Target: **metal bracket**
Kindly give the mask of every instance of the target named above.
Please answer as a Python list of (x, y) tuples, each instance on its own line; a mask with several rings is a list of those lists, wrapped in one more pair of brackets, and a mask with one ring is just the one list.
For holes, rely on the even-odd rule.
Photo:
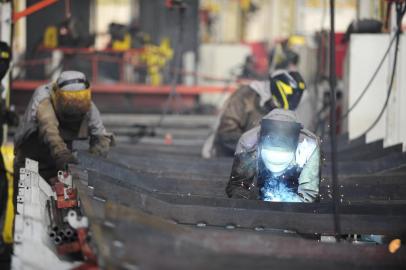
[(77, 211), (71, 210), (68, 213), (67, 217), (67, 221), (71, 227), (77, 230), (77, 229), (84, 228), (88, 228), (89, 223), (87, 217), (79, 217), (76, 212)]

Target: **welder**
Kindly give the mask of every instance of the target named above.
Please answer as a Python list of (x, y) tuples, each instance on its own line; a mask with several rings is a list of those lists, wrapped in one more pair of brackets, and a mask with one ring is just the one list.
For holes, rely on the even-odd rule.
[(230, 177), (226, 190), (227, 195), (233, 198), (256, 199), (275, 202), (314, 202), (318, 199), (320, 176), (320, 145), (318, 137), (302, 127), (293, 111), (279, 109), (275, 109), (261, 119), (261, 124), (243, 134), (238, 143)]
[(91, 99), (91, 89), (88, 81), (83, 73), (76, 71), (63, 71), (55, 82), (43, 85), (36, 89), (26, 110), (21, 123), (15, 135), (15, 157), (14, 168), (15, 174), (18, 174), (20, 168), (24, 166), (26, 157), (39, 162), (39, 173), (44, 179), (48, 181), (57, 175), (58, 170), (66, 170), (67, 164), (79, 162), (72, 152), (72, 145), (74, 140), (84, 140), (89, 139), (89, 151), (95, 155), (106, 156), (113, 139), (112, 135), (107, 132), (102, 122), (100, 114), (96, 106)]
[(229, 98), (219, 118), (216, 129), (212, 136), (207, 139), (202, 151), (203, 157), (208, 158), (215, 156), (220, 157), (232, 157), (236, 148), (237, 142), (242, 134), (259, 124), (261, 118), (275, 108), (279, 108), (295, 110), (299, 103), (305, 88), (305, 83), (301, 75), (295, 71), (278, 70), (271, 75), (268, 80), (262, 81), (254, 81), (236, 90)]

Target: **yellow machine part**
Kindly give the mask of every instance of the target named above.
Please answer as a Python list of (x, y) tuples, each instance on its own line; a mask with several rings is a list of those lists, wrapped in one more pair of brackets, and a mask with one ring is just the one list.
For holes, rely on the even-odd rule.
[(306, 38), (303, 36), (295, 35), (293, 35), (289, 37), (288, 42), (289, 47), (296, 46), (305, 46), (306, 44)]
[[(14, 212), (13, 195), (14, 191), (13, 182), (13, 172), (14, 150), (14, 144), (8, 143), (1, 146), (1, 153), (3, 157), (4, 162), (4, 166), (6, 170), (6, 179), (8, 188), (7, 193), (7, 202), (5, 218), (2, 234), (3, 241), (8, 244), (11, 244), (13, 241), (13, 234)], [(2, 178), (1, 181), (5, 181)]]
[(131, 35), (128, 33), (126, 33), (123, 40), (117, 40), (113, 41), (112, 45), (112, 49), (116, 51), (125, 51), (130, 49), (131, 47)]
[(240, 0), (240, 4), (241, 10), (245, 11), (243, 12), (248, 12), (250, 8), (251, 4), (251, 0)]
[(43, 44), (45, 48), (49, 48), (52, 49), (58, 47), (58, 32), (57, 27), (53, 26), (48, 26), (45, 31), (44, 36)]
[(170, 47), (170, 43), (169, 39), (165, 38), (161, 42), (159, 46), (154, 45), (150, 44), (145, 46), (144, 51), (141, 55), (141, 60), (145, 63), (147, 67), (147, 71), (150, 78), (151, 84), (155, 86), (161, 84), (162, 78), (161, 73), (162, 69), (173, 56), (174, 52), (172, 48)]

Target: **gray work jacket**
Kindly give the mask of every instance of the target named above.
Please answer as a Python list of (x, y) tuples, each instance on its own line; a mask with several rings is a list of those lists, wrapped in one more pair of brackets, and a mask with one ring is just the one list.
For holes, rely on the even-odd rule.
[[(226, 190), (228, 197), (241, 197), (258, 198), (258, 194), (253, 193), (259, 193), (259, 188), (256, 181), (257, 173), (258, 141), (259, 139), (260, 125), (250, 130), (243, 134), (238, 143), (234, 158), (234, 161), (230, 178)], [(301, 196), (301, 201), (308, 202), (314, 202), (319, 192), (320, 174), (320, 144), (317, 136), (307, 130), (302, 129), (300, 133), (299, 140), (295, 155), (294, 166), (298, 166), (301, 171), (298, 181), (298, 192)], [(252, 193), (248, 196), (238, 196), (238, 194), (250, 194), (246, 191)]]

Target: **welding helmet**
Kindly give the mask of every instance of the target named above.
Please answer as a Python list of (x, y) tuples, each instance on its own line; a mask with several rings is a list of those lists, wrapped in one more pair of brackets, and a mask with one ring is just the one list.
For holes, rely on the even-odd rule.
[(6, 74), (9, 68), (10, 63), (11, 59), (11, 50), (7, 43), (0, 41), (0, 80), (2, 80)]
[(83, 73), (76, 71), (65, 71), (59, 76), (53, 87), (52, 96), (52, 102), (59, 120), (66, 123), (73, 122), (80, 122), (86, 114), (90, 111), (91, 103), (91, 92), (90, 87), (85, 75)]
[(273, 99), (279, 108), (294, 110), (296, 109), (301, 99), (303, 92), (306, 88), (305, 83), (301, 75), (296, 71), (278, 70), (273, 73), (270, 77), (271, 92)]
[(299, 136), (302, 125), (297, 120), (293, 111), (279, 109), (275, 109), (265, 117), (262, 119), (261, 124), (260, 135), (258, 147), (261, 164), (269, 171), (276, 174), (283, 172), (294, 161), (296, 149), (298, 145)]

